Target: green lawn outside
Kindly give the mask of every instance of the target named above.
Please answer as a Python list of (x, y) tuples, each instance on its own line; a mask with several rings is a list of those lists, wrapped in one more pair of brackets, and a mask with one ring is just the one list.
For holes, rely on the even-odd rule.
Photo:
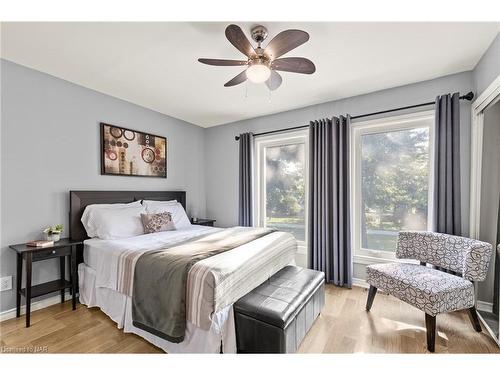
[(305, 241), (305, 225), (304, 221), (298, 218), (274, 217), (272, 218), (266, 218), (267, 227), (273, 228), (280, 231), (288, 232), (294, 235), (297, 240)]
[(397, 242), (398, 236), (389, 235), (381, 234), (376, 234), (368, 232), (367, 235), (367, 244), (366, 248), (376, 250), (395, 251), (397, 246)]
[[(274, 228), (278, 230), (291, 233), (299, 240), (305, 240), (305, 225), (304, 220), (298, 218), (276, 217), (266, 218), (267, 222), (267, 227)], [(397, 232), (393, 231), (388, 231), (385, 233), (372, 233), (375, 231), (369, 230), (366, 237), (367, 242), (363, 247), (370, 249), (376, 250), (395, 251), (397, 246), (397, 238), (398, 240)], [(377, 230), (377, 232), (383, 232), (383, 228), (382, 230)]]
[(277, 217), (268, 217), (267, 219), (266, 217), (267, 223), (280, 224), (278, 223), (296, 224), (300, 224), (304, 225), (304, 220), (302, 219), (297, 218)]

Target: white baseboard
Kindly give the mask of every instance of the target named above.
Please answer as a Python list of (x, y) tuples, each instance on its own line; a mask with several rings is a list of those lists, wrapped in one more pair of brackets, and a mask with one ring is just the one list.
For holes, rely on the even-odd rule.
[[(56, 304), (60, 303), (60, 295), (56, 295), (51, 297), (50, 297), (31, 303), (31, 312)], [(16, 308), (0, 312), (0, 321), (4, 321), (9, 319), (16, 318)], [(26, 311), (26, 305), (21, 305), (21, 315), (24, 315)], [(70, 300), (70, 296), (69, 292), (65, 292), (65, 300)]]
[(369, 284), (363, 279), (359, 278), (353, 278), (353, 286), (355, 286), (365, 288), (369, 288)]
[(492, 303), (478, 300), (476, 304), (476, 309), (481, 311), (490, 312), (490, 313), (493, 312), (493, 305)]

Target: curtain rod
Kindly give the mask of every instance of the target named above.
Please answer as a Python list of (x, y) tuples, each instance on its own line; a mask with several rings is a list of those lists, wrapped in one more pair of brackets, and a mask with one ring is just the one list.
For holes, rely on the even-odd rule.
[[(386, 110), (365, 114), (355, 116), (351, 116), (351, 119), (355, 119), (377, 115), (382, 114), (398, 111), (415, 108), (432, 105), (436, 103), (433, 101), (409, 106), (402, 107)], [(308, 125), (297, 126), (259, 133), (255, 133), (254, 136), (259, 136), (281, 132), (286, 131), (302, 129), (310, 126)], [(464, 95), (459, 97), (459, 99), (464, 100), (471, 101), (474, 97), (474, 93), (471, 91)], [(235, 135), (235, 140), (238, 141), (240, 137)]]

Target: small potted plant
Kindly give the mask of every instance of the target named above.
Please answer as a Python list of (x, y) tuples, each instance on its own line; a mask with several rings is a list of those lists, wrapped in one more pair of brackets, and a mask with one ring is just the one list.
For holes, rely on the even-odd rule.
[(56, 226), (46, 228), (43, 232), (45, 235), (46, 240), (51, 240), (55, 242), (59, 241), (60, 240), (60, 236), (63, 231), (63, 225), (61, 224), (54, 225)]

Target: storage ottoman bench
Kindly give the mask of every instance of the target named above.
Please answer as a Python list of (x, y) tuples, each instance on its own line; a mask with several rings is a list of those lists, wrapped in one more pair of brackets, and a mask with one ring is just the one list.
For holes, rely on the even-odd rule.
[(295, 266), (287, 266), (278, 272), (265, 282), (237, 301), (234, 305), (237, 347), (239, 353), (294, 353), (324, 306), (325, 297), (324, 282), (324, 273)]

